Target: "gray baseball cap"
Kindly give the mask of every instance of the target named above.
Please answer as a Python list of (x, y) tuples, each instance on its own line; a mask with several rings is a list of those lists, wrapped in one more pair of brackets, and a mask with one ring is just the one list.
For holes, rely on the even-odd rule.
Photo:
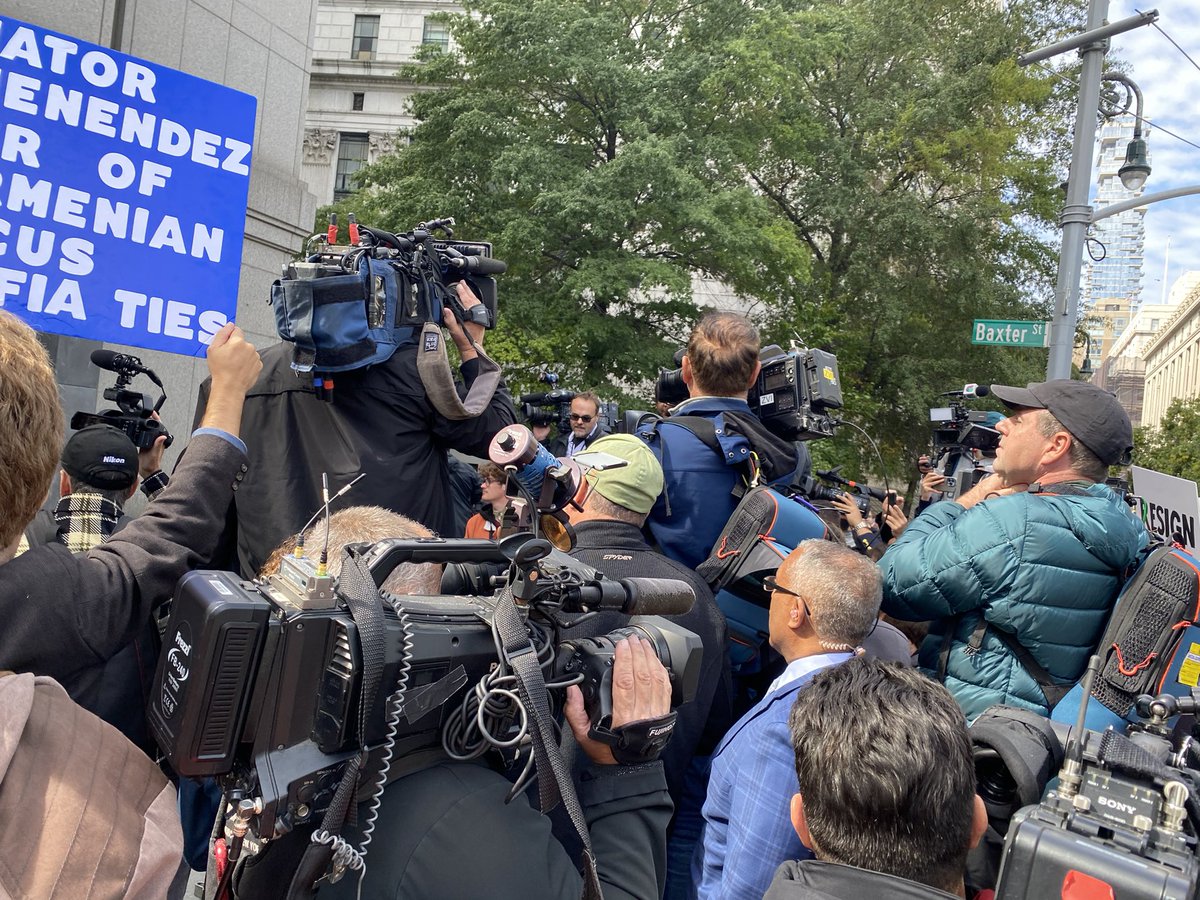
[(1133, 447), (1133, 431), (1129, 416), (1113, 394), (1091, 383), (1066, 379), (1038, 383), (1030, 383), (1024, 388), (992, 384), (991, 393), (1007, 406), (1042, 409), (1049, 411), (1071, 435), (1090, 450), (1106, 465), (1129, 465)]

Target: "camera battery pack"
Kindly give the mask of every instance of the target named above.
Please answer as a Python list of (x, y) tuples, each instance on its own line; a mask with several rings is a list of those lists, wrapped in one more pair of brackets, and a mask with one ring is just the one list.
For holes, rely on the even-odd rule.
[(1007, 837), (1004, 858), (995, 895), (996, 900), (1023, 900), (1027, 898), (1074, 900), (1188, 900), (1195, 895), (1197, 867), (1195, 858), (1189, 859), (1185, 869), (1175, 868), (1125, 847), (1116, 839), (1078, 833), (1060, 826), (1058, 817), (1034, 806), (1024, 818), (1015, 817)]
[(253, 681), (271, 609), (269, 602), (246, 589), (242, 581), (229, 572), (196, 571), (186, 574), (179, 583), (168, 628), (160, 655), (147, 717), (153, 734), (160, 746), (167, 749), (171, 766), (182, 776), (206, 776), (228, 772), (232, 766), (240, 732), (243, 727)]

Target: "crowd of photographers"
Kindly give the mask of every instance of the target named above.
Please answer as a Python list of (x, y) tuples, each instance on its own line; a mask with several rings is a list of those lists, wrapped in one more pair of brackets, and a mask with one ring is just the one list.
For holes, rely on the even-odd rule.
[[(286, 555), (317, 555), (338, 575), (343, 546), (391, 537), (462, 536), (498, 541), (526, 526), (536, 511), (514, 504), (507, 471), (487, 460), (491, 438), (517, 417), (502, 381), (482, 410), (455, 420), (427, 398), (415, 339), (378, 364), (338, 374), (337, 387), (296, 377), (288, 343), (257, 351), (232, 324), (213, 337), (193, 433), (170, 479), (159, 471), (161, 439), (142, 452), (108, 425), (90, 426), (64, 443), (54, 370), (32, 331), (0, 310), (0, 772), (0, 897), (182, 897), (192, 869), (207, 869), (207, 897), (311, 896), (416, 897), (858, 898), (871, 889), (886, 897), (961, 897), (991, 886), (965, 881), (966, 859), (989, 825), (976, 789), (968, 722), (997, 702), (1045, 714), (1081, 678), (1128, 568), (1148, 541), (1142, 525), (1103, 482), (1109, 465), (1128, 462), (1133, 432), (1116, 399), (1088, 384), (1061, 381), (993, 391), (1008, 410), (994, 455), (970, 460), (979, 481), (957, 493), (924, 457), (914, 504), (888, 493), (875, 513), (838, 490), (818, 504), (824, 536), (782, 550), (776, 571), (759, 584), (766, 610), (757, 671), (730, 663), (738, 641), (699, 566), (729, 550), (727, 527), (757, 482), (789, 489), (811, 477), (804, 445), (768, 430), (746, 398), (761, 371), (759, 333), (739, 314), (706, 314), (691, 335), (677, 376), (688, 396), (622, 434), (603, 427), (601, 399), (588, 392), (546, 401), (561, 413), (555, 456), (606, 461), (581, 466), (578, 490), (562, 511), (573, 557), (613, 578), (669, 578), (689, 584), (696, 601), (674, 621), (698, 636), (704, 650), (694, 698), (672, 713), (667, 671), (648, 643), (632, 636), (616, 643), (608, 742), (597, 739), (578, 687), (570, 687), (561, 717), (575, 791), (555, 815), (542, 815), (530, 795), (505, 802), (515, 776), (487, 764), (435, 758), (391, 781), (369, 829), (354, 818), (340, 840), (353, 844), (372, 832), (372, 855), (338, 883), (301, 882), (315, 824), (269, 842), (231, 877), (225, 870), (226, 835), (211, 828), (227, 803), (216, 784), (180, 783), (181, 810), (142, 723), (160, 615), (184, 573), (210, 567), (265, 578)], [(481, 301), (463, 281), (456, 284), (464, 317), (447, 308), (442, 321), (459, 353), (462, 395), (480, 376), (484, 326), (468, 312)], [(445, 585), (440, 565), (399, 566), (382, 589), (396, 595), (438, 595)], [(331, 480), (341, 489), (361, 475), (365, 482), (328, 521), (311, 524)], [(581, 619), (571, 638), (607, 634), (628, 618), (612, 610)], [(483, 461), (473, 485), (455, 479), (451, 450)], [(121, 509), (141, 477), (153, 500), (132, 520)], [(52, 514), (39, 512), (60, 463), (60, 501)], [(469, 518), (456, 511), (456, 497), (473, 486), (478, 493)], [(531, 421), (537, 440), (551, 443), (549, 419)], [(673, 734), (662, 753), (644, 723)]]

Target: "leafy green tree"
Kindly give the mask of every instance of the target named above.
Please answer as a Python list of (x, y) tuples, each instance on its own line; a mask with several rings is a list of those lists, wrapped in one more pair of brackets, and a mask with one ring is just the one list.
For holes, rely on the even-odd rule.
[(1200, 397), (1187, 400), (1176, 398), (1168, 407), (1158, 427), (1140, 427), (1135, 430), (1134, 463), (1139, 466), (1174, 476), (1200, 482)]
[[(1062, 97), (1043, 73), (1020, 71), (1014, 60), (1020, 50), (1038, 45), (1072, 17), (1053, 19), (1022, 2), (1003, 5), (984, 0), (841, 0), (777, 0), (763, 6), (702, 85), (709, 104), (730, 110), (722, 124), (747, 177), (775, 206), (812, 253), (811, 276), (770, 309), (772, 334), (832, 350), (839, 356), (848, 417), (866, 424), (883, 446), (883, 468), (911, 472), (911, 461), (929, 440), (928, 407), (943, 404), (935, 395), (969, 381), (1022, 383), (1044, 377), (1046, 352), (970, 345), (972, 319), (1045, 319), (1057, 247), (1045, 230), (1060, 203), (1055, 153), (1064, 134)], [(820, 450), (878, 472), (881, 464), (864, 456), (865, 444), (855, 436)]]
[(502, 281), (502, 325), (488, 345), (518, 380), (543, 366), (559, 370), (564, 387), (607, 387), (607, 394), (634, 391), (670, 361), (697, 314), (692, 295), (692, 277), (709, 274), (750, 297), (796, 288), (807, 275), (808, 254), (797, 235), (774, 214), (766, 200), (728, 166), (726, 141), (710, 124), (723, 110), (702, 108), (698, 85), (721, 54), (720, 29), (739, 4), (627, 3), (591, 0), (465, 0), (465, 14), (448, 17), (458, 51), (430, 52), (401, 74), (423, 86), (411, 104), (419, 123), (408, 147), (362, 172), (363, 191), (350, 202), (362, 221), (403, 230), (423, 219), (452, 214), (463, 236), (492, 240), (511, 268)]
[(420, 220), (453, 214), (464, 236), (492, 240), (511, 269), (502, 282), (502, 324), (488, 345), (521, 389), (542, 366), (557, 369), (567, 386), (636, 395), (681, 342), (696, 314), (692, 285), (695, 275), (717, 277), (747, 302), (769, 338), (829, 348), (839, 356), (848, 418), (858, 422), (883, 445), (878, 463), (855, 434), (813, 446), (821, 462), (849, 462), (848, 472), (905, 472), (929, 439), (928, 413), (938, 393), (968, 381), (1022, 383), (1042, 377), (1046, 352), (969, 345), (972, 318), (1045, 319), (1056, 244), (1050, 224), (1059, 203), (1057, 164), (1069, 121), (1063, 85), (1041, 71), (1016, 68), (1015, 56), (1076, 25), (1083, 1), (981, 0), (704, 0), (464, 0), (465, 13), (448, 17), (456, 49), (426, 52), (400, 74), (420, 85), (411, 107), (418, 122), (408, 146), (362, 171), (362, 190), (347, 203), (362, 221), (404, 231)]

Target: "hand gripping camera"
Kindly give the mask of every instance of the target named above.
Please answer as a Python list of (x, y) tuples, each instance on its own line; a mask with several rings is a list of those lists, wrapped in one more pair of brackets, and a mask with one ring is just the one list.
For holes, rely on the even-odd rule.
[[(118, 408), (105, 410), (97, 414), (78, 411), (71, 417), (70, 428), (77, 430), (96, 424), (105, 424), (116, 428), (127, 435), (139, 451), (151, 448), (159, 436), (166, 435), (165, 447), (171, 446), (173, 438), (160, 421), (152, 417), (164, 404), (166, 397), (162, 382), (152, 370), (142, 364), (139, 358), (104, 349), (97, 349), (91, 353), (91, 362), (98, 367), (118, 373), (115, 384), (103, 392), (104, 399), (117, 403)], [(131, 381), (137, 374), (144, 374), (161, 390), (158, 401), (152, 403), (149, 395), (127, 389)]]
[[(308, 559), (286, 557), (278, 574), (263, 582), (246, 582), (227, 572), (198, 571), (187, 574), (178, 586), (147, 714), (155, 737), (179, 775), (217, 777), (230, 802), (247, 801), (249, 831), (261, 842), (284, 835), (299, 824), (321, 821), (352, 761), (361, 766), (356, 786), (359, 799), (377, 799), (384, 783), (445, 758), (470, 759), (496, 749), (514, 765), (527, 753), (533, 716), (506, 677), (507, 661), (496, 612), (513, 602), (544, 675), (550, 709), (556, 711), (566, 685), (581, 685), (596, 737), (614, 744), (614, 753), (656, 755), (672, 729), (638, 736), (641, 746), (626, 745), (611, 729), (611, 654), (626, 629), (602, 637), (570, 640), (569, 629), (587, 618), (569, 614), (619, 610), (635, 616), (628, 626), (652, 642), (671, 677), (673, 707), (694, 698), (703, 653), (698, 635), (648, 613), (678, 614), (690, 608), (695, 595), (685, 582), (656, 579), (613, 580), (524, 534), (499, 542), (457, 539), (392, 540), (346, 548), (340, 581), (321, 574)], [(399, 563), (505, 563), (508, 586), (497, 596), (392, 596), (376, 589)]]

